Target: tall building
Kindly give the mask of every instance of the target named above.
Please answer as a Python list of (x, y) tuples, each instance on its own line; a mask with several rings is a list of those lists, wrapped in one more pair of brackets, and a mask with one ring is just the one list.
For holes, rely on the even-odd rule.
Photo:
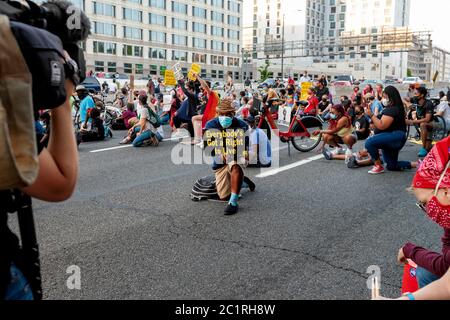
[(193, 62), (202, 66), (202, 76), (220, 80), (226, 77), (227, 72), (232, 72), (235, 79), (241, 79), (241, 52), (243, 9), (242, 0), (100, 0), (75, 0), (74, 3), (83, 9), (91, 20), (92, 33), (85, 45), (87, 65), (88, 70), (133, 74), (145, 76), (150, 75), (163, 76), (165, 69), (180, 61), (185, 73)]
[[(344, 72), (353, 74), (357, 77), (376, 78), (395, 77), (399, 78), (405, 76), (407, 72), (407, 54), (396, 52), (387, 52), (379, 40), (386, 38), (385, 33), (395, 33), (397, 29), (406, 34), (410, 13), (410, 0), (303, 0), (292, 2), (277, 0), (247, 0), (246, 7), (252, 2), (253, 16), (253, 21), (246, 21), (244, 28), (253, 27), (253, 41), (244, 38), (245, 48), (255, 51), (250, 65), (261, 66), (267, 59), (272, 62), (271, 68), (274, 72), (274, 76), (281, 76), (281, 48), (285, 48), (283, 67), (285, 74), (298, 78), (305, 68), (317, 77), (320, 73), (336, 74)], [(368, 43), (363, 45), (351, 44), (346, 47), (338, 45), (344, 38), (348, 39), (353, 37)], [(285, 27), (284, 37), (285, 41), (283, 46), (283, 19)], [(269, 47), (273, 50), (262, 50), (263, 47)], [(252, 42), (252, 47), (247, 46)]]

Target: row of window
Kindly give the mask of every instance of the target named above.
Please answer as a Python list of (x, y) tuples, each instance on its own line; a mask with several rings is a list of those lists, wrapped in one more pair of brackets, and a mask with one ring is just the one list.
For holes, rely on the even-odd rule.
[[(94, 61), (94, 68), (96, 72), (109, 72), (114, 73), (118, 71), (118, 67), (116, 62)], [(123, 63), (123, 72), (127, 74), (138, 74), (144, 75), (144, 64), (136, 63)], [(205, 78), (210, 76), (213, 79), (224, 79), (225, 74), (226, 74), (224, 70), (216, 70), (214, 69), (210, 71), (210, 75), (208, 75), (206, 69), (201, 69), (201, 77)], [(168, 67), (165, 66), (149, 65), (148, 73), (151, 75), (159, 75), (164, 78), (166, 68)], [(240, 72), (234, 72), (234, 78), (238, 81), (240, 78)], [(187, 74), (188, 72), (188, 68), (182, 68), (182, 73)]]
[[(108, 23), (94, 21), (92, 25), (92, 29), (93, 33), (110, 36), (117, 36), (117, 29), (116, 25)], [(240, 40), (240, 31), (229, 29), (225, 33), (226, 29), (224, 28), (215, 26), (211, 26), (210, 30), (210, 34), (214, 36), (223, 37), (227, 34), (227, 39)], [(140, 28), (133, 27), (123, 26), (123, 36), (126, 38), (140, 40), (146, 40), (143, 37), (144, 29)], [(172, 27), (179, 30), (188, 31), (188, 21), (172, 18)], [(196, 22), (192, 22), (192, 31), (198, 33), (207, 34), (207, 26), (208, 25)], [(154, 24), (165, 23), (165, 16), (158, 16), (164, 18), (163, 20), (159, 21), (157, 17), (154, 18)], [(151, 33), (154, 31), (149, 31), (150, 36), (149, 40), (151, 41)], [(163, 32), (159, 32), (162, 34), (167, 34)]]
[[(159, 48), (148, 48), (148, 58), (154, 59), (167, 60), (168, 58), (168, 52), (172, 52), (171, 60), (178, 61), (188, 61), (188, 51), (170, 50)], [(205, 63), (220, 65), (224, 65), (225, 57), (217, 55), (210, 55), (210, 61), (207, 60), (207, 54), (199, 53), (192, 53), (192, 62), (207, 64)], [(117, 44), (113, 43), (94, 41), (93, 44), (93, 52), (96, 53), (117, 54)], [(125, 56), (144, 57), (144, 46), (123, 45), (122, 50), (122, 55)], [(240, 65), (240, 59), (238, 58), (227, 57), (227, 65), (239, 67)]]
[[(97, 15), (102, 15), (112, 17), (117, 17), (116, 5), (98, 2), (93, 2), (92, 7), (93, 13)], [(143, 22), (144, 11), (137, 9), (125, 8), (124, 6), (122, 9), (122, 18), (128, 20)], [(172, 2), (172, 11), (178, 13), (184, 14), (188, 15), (188, 6), (189, 5), (173, 1)], [(192, 16), (200, 18), (207, 19), (207, 9), (193, 6), (192, 9)], [(218, 22), (225, 23), (225, 14), (215, 11), (211, 11), (210, 16), (211, 20)], [(228, 15), (227, 21), (229, 25), (233, 25), (240, 26), (240, 17), (231, 15)], [(231, 10), (231, 12), (236, 13), (240, 13), (240, 8), (239, 11)], [(165, 10), (165, 8), (157, 7)]]
[[(125, 0), (128, 2), (137, 4), (142, 5), (144, 4), (144, 1), (151, 7), (155, 8), (166, 9), (167, 8), (166, 4), (166, 0)], [(196, 0), (196, 2), (203, 4), (209, 4), (216, 7), (220, 8), (225, 9), (225, 0)], [(228, 0), (227, 3), (227, 9), (233, 11), (240, 12), (240, 5), (237, 1)], [(173, 6), (173, 3), (176, 3), (178, 5), (183, 5), (185, 4), (179, 2), (173, 1), (171, 1)]]

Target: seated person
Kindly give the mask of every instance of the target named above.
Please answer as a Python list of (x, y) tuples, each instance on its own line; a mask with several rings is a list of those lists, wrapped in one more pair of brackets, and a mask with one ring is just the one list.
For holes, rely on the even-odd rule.
[(244, 120), (249, 117), (250, 113), (250, 109), (249, 104), (250, 99), (248, 97), (244, 97), (242, 100), (243, 104), (241, 108), (237, 111), (237, 117)]
[(266, 168), (271, 167), (271, 145), (269, 140), (264, 130), (258, 128), (257, 125), (259, 122), (259, 117), (254, 117), (250, 115), (250, 116), (245, 119), (250, 128), (249, 147), (249, 168)]
[(329, 113), (331, 110), (332, 104), (330, 101), (328, 96), (323, 94), (322, 99), (318, 106), (318, 114), (325, 120), (329, 120)]
[[(136, 112), (134, 112), (134, 104), (132, 103), (128, 103), (127, 106), (127, 110), (123, 112), (121, 116), (114, 120), (112, 127), (113, 130), (128, 130), (138, 121)], [(135, 121), (134, 122), (131, 120), (135, 119)]]
[(307, 115), (309, 115), (314, 116), (318, 114), (318, 110), (319, 102), (316, 96), (316, 93), (314, 88), (309, 88), (308, 91), (308, 106), (304, 109), (304, 113)]
[(353, 123), (354, 129), (355, 129), (354, 134), (357, 139), (357, 141), (361, 141), (365, 140), (369, 137), (371, 132), (370, 129), (370, 122), (368, 118), (365, 114), (363, 106), (357, 105), (355, 107), (355, 119)]
[[(232, 141), (232, 145), (223, 147), (226, 154), (216, 152), (221, 148), (214, 149), (212, 154), (214, 157), (213, 169), (216, 177), (216, 185), (218, 194), (221, 200), (229, 200), (227, 207), (225, 209), (225, 215), (232, 215), (238, 213), (238, 205), (239, 195), (243, 186), (248, 186), (252, 192), (255, 188), (254, 183), (244, 176), (244, 168), (245, 160), (238, 155), (237, 142), (235, 139), (228, 139)], [(209, 133), (210, 135), (219, 134), (223, 136), (224, 132), (235, 131), (235, 132), (242, 131), (244, 132), (248, 130), (248, 125), (243, 121), (235, 117), (236, 111), (232, 100), (224, 99), (218, 106), (216, 110), (218, 117), (206, 123), (205, 132), (207, 138)]]
[(93, 109), (89, 112), (88, 119), (91, 124), (90, 129), (91, 130), (89, 130), (85, 128), (81, 128), (80, 132), (81, 136), (81, 141), (84, 142), (99, 141), (103, 141), (105, 138), (105, 130), (103, 121), (100, 117), (100, 111), (97, 109)]
[(443, 118), (445, 122), (447, 132), (450, 131), (450, 106), (446, 96), (442, 96), (444, 97), (441, 100), (441, 102), (437, 107), (435, 115)]
[(343, 150), (340, 145), (342, 144), (346, 144), (348, 148), (346, 154), (348, 157), (352, 155), (352, 146), (356, 143), (356, 139), (353, 133), (353, 128), (350, 117), (346, 114), (343, 105), (336, 105), (331, 108), (331, 112), (330, 116), (332, 120), (330, 122), (330, 126), (328, 130), (318, 130), (314, 132), (314, 136), (315, 135), (323, 134), (323, 139), (324, 143), (330, 146), (335, 148), (331, 151), (324, 149), (323, 154), (327, 160), (332, 160), (334, 155), (343, 154)]
[(416, 119), (410, 120), (406, 120), (406, 124), (409, 125), (420, 126), (422, 145), (422, 147), (418, 154), (419, 157), (425, 157), (428, 153), (432, 146), (432, 142), (429, 138), (433, 129), (434, 110), (434, 106), (432, 102), (426, 98), (428, 93), (427, 89), (423, 87), (420, 87), (415, 90), (415, 101), (417, 101)]
[(120, 144), (127, 144), (132, 142), (134, 147), (140, 147), (148, 145), (157, 146), (159, 145), (159, 141), (157, 137), (157, 131), (155, 127), (157, 124), (157, 117), (154, 112), (147, 103), (147, 96), (145, 92), (139, 96), (139, 108), (137, 111), (139, 122), (134, 125), (128, 132), (127, 137)]

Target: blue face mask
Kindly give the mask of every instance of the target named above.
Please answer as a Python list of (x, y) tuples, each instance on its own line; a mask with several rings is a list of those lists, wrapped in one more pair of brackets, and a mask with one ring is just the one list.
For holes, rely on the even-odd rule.
[(330, 118), (334, 120), (338, 118), (337, 117), (335, 114), (330, 114)]
[(222, 127), (223, 128), (225, 129), (230, 127), (232, 124), (233, 119), (231, 117), (223, 116), (219, 116), (219, 121)]

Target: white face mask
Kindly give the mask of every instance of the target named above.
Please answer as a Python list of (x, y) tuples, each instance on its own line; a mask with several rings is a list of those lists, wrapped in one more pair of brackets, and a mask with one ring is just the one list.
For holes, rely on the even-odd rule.
[(383, 98), (381, 102), (382, 103), (384, 107), (388, 107), (390, 104), (390, 100), (388, 99)]

